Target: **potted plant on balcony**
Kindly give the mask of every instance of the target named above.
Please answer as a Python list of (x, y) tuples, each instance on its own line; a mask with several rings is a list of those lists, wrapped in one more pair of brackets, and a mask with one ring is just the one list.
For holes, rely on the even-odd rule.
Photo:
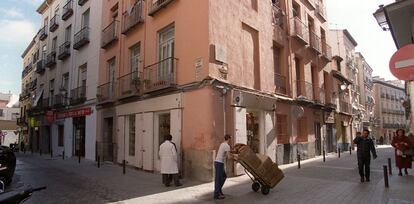
[(131, 84), (133, 84), (137, 90), (138, 90), (141, 84), (141, 80), (138, 76), (134, 76), (131, 80)]

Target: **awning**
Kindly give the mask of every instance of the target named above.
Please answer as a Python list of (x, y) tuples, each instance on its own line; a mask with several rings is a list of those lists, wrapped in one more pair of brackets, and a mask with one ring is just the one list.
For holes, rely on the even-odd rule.
[(33, 107), (36, 107), (39, 101), (43, 94), (43, 90), (44, 91), (42, 88), (36, 95), (36, 97), (33, 104)]

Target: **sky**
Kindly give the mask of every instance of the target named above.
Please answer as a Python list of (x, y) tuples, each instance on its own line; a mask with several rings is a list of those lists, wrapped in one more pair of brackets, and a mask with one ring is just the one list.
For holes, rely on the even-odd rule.
[[(378, 75), (387, 79), (395, 79), (389, 71), (388, 66), (389, 59), (396, 50), (396, 48), (391, 36), (390, 32), (384, 32), (378, 25), (372, 14), (377, 9), (380, 4), (388, 4), (393, 2), (393, 0), (326, 0), (327, 6), (327, 13), (330, 28), (337, 29), (342, 29), (346, 27), (358, 44), (356, 50), (362, 53), (368, 63), (373, 69), (373, 75)], [(11, 92), (15, 94), (19, 94), (21, 90), (21, 83), (22, 61), (21, 55), (33, 37), (40, 27), (40, 15), (35, 12), (36, 8), (41, 4), (42, 0), (0, 0), (0, 92)]]

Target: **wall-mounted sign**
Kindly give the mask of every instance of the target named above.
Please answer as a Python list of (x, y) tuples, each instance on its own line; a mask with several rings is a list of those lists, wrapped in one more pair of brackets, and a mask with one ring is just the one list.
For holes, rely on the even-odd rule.
[(412, 81), (414, 80), (414, 44), (410, 44), (401, 48), (393, 54), (393, 55), (390, 60), (389, 65), (390, 70), (393, 75), (399, 80)]
[(65, 111), (63, 112), (56, 113), (55, 117), (57, 120), (66, 118), (79, 117), (80, 117), (92, 114), (92, 110), (91, 107), (87, 107), (87, 108), (78, 109)]

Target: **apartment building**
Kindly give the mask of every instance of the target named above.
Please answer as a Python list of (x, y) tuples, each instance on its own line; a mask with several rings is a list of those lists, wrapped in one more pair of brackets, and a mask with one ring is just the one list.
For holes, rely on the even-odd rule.
[(360, 94), (359, 103), (361, 107), (360, 115), (360, 120), (363, 124), (358, 127), (359, 131), (365, 129), (372, 130), (373, 126), (374, 112), (375, 101), (373, 95), (373, 89), (372, 74), (373, 70), (360, 52), (356, 52), (356, 58), (358, 65), (360, 68), (358, 73)]
[(20, 137), (25, 143), (29, 144), (29, 131), (33, 136), (33, 130), (31, 126), (29, 126), (29, 119), (28, 112), (32, 107), (33, 97), (36, 93), (37, 83), (37, 75), (35, 71), (36, 67), (36, 63), (39, 58), (39, 50), (37, 46), (38, 42), (37, 34), (32, 40), (21, 56), (23, 60), (23, 67), (21, 79), (22, 81), (21, 89), (21, 93), (19, 97), (20, 116), (17, 120), (17, 124), (19, 125), (20, 129)]
[(381, 137), (383, 137), (386, 143), (390, 143), (397, 129), (405, 129), (409, 128), (407, 122), (405, 115), (405, 109), (403, 106), (403, 102), (405, 101), (406, 97), (404, 86), (400, 81), (387, 81), (382, 78), (378, 77), (373, 78), (374, 89), (374, 93), (376, 104), (374, 114), (375, 118), (375, 122), (374, 135), (377, 140)]
[(32, 63), (36, 63), (37, 83), (32, 106), (29, 112), (30, 122), (34, 129), (33, 135), (29, 136), (31, 141), (30, 145), (34, 151), (39, 151), (68, 156), (80, 156), (89, 159), (95, 159), (96, 134), (96, 128), (86, 128), (96, 126), (96, 89), (99, 61), (100, 45), (99, 41), (101, 33), (101, 20), (102, 2), (97, 0), (44, 0), (37, 10), (42, 19), (42, 24), (37, 37), (36, 44), (38, 55), (38, 60)]
[[(170, 0), (142, 1), (111, 0), (102, 2), (102, 32), (99, 77), (97, 87), (97, 154), (101, 159), (117, 162), (125, 161), (129, 165), (149, 171), (159, 171), (158, 148), (165, 134), (171, 133), (178, 149), (181, 169), (185, 176), (207, 181), (212, 179), (215, 152), (225, 133), (233, 134), (235, 143), (246, 143), (256, 152), (268, 155), (280, 164), (294, 162), (298, 152), (304, 158), (310, 158), (321, 154), (327, 143), (335, 143), (333, 136), (324, 141), (327, 130), (325, 117), (338, 107), (333, 101), (332, 78), (330, 71), (331, 49), (329, 45), (326, 13), (323, 1), (221, 1), (182, 1)], [(229, 164), (227, 169), (234, 174), (241, 174), (242, 170), (239, 165)]]
[[(333, 59), (331, 64), (332, 68), (332, 74), (334, 78), (334, 97), (337, 102), (338, 108), (335, 114), (335, 124), (334, 130), (337, 143), (337, 147), (343, 150), (347, 150), (352, 142), (353, 136), (355, 132), (354, 126), (356, 126), (353, 120), (354, 119), (353, 114), (359, 109), (354, 105), (359, 103), (357, 97), (359, 93), (358, 88), (356, 88), (357, 83), (357, 68), (354, 56), (355, 50), (357, 43), (350, 33), (346, 29), (336, 30), (329, 30), (330, 43), (332, 45)], [(353, 102), (356, 98), (356, 103)]]

